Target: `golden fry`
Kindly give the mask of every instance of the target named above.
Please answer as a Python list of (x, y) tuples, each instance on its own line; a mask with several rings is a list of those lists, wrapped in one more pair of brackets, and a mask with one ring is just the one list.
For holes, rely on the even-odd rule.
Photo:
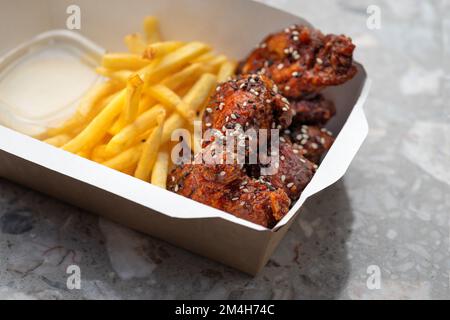
[(125, 124), (129, 124), (133, 122), (136, 118), (138, 114), (139, 102), (141, 98), (143, 83), (142, 79), (137, 75), (133, 75), (135, 76), (130, 77), (128, 81), (127, 88), (127, 92), (125, 102), (124, 118)]
[(186, 125), (186, 121), (182, 116), (177, 113), (174, 113), (166, 120), (164, 124), (162, 136), (161, 141), (162, 144), (165, 144), (171, 141), (172, 132), (177, 129), (181, 129), (182, 128)]
[(235, 74), (235, 71), (237, 67), (237, 63), (233, 61), (225, 61), (221, 66), (218, 73), (217, 79), (219, 83), (225, 82), (225, 81), (229, 80), (229, 78)]
[(186, 67), (180, 71), (165, 78), (161, 83), (162, 84), (175, 91), (187, 84), (195, 82), (202, 72), (203, 68), (201, 64), (196, 63)]
[(174, 92), (167, 87), (159, 84), (160, 85), (155, 85), (149, 88), (149, 94), (165, 106), (170, 110), (176, 109), (178, 113), (183, 116), (186, 120), (190, 121), (194, 116), (195, 112), (191, 110), (181, 98)]
[(193, 59), (198, 56), (210, 50), (208, 46), (202, 43), (198, 42), (191, 42), (172, 52), (162, 58), (159, 63), (156, 67), (146, 72), (144, 78), (145, 86), (152, 84), (166, 77), (169, 73), (173, 72), (182, 67), (188, 63)]
[[(199, 79), (189, 91), (183, 99), (183, 107), (186, 107), (186, 109), (182, 111), (187, 115), (194, 113), (202, 107), (206, 102), (215, 86), (216, 86), (217, 80), (216, 76), (206, 73)], [(170, 141), (172, 133), (175, 129), (181, 128), (185, 125), (185, 121), (180, 114), (172, 114), (165, 123), (163, 130), (162, 139), (162, 143), (164, 144)], [(177, 111), (182, 108), (177, 107)]]
[(151, 178), (151, 183), (162, 188), (166, 189), (166, 185), (169, 166), (169, 155), (167, 151), (160, 151), (157, 156), (156, 161), (153, 167)]
[(62, 146), (71, 140), (71, 136), (67, 134), (60, 134), (42, 141), (44, 141), (46, 143), (52, 145), (56, 147), (60, 147)]
[(152, 43), (160, 42), (161, 38), (159, 28), (159, 22), (157, 18), (152, 16), (151, 16), (144, 18), (144, 29), (146, 37), (147, 43), (151, 44)]
[(140, 35), (136, 33), (135, 34), (131, 34), (126, 36), (124, 39), (124, 41), (130, 53), (141, 55), (147, 47), (144, 41)]
[(108, 69), (115, 70), (131, 70), (133, 71), (141, 69), (148, 65), (150, 62), (150, 60), (143, 58), (139, 55), (128, 53), (108, 53), (103, 56), (102, 62), (102, 66)]
[(136, 164), (139, 160), (142, 152), (143, 147), (143, 143), (141, 143), (135, 146), (134, 146), (112, 158), (102, 163), (104, 165), (111, 168), (119, 171), (123, 171), (131, 167)]
[(133, 75), (134, 73), (133, 71), (125, 70), (111, 70), (104, 67), (99, 67), (95, 69), (97, 73), (112, 80), (118, 81), (121, 85), (125, 86), (129, 77)]
[(222, 55), (220, 55), (215, 57), (212, 60), (208, 61), (205, 63), (205, 67), (208, 68), (208, 72), (214, 73), (218, 73), (217, 72), (224, 62), (228, 61), (226, 56)]
[(111, 154), (115, 155), (130, 147), (135, 140), (134, 139), (142, 133), (146, 131), (156, 125), (158, 116), (165, 113), (164, 107), (161, 105), (157, 105), (152, 108), (141, 115), (131, 124), (122, 129), (122, 130), (111, 139), (107, 146), (106, 151)]
[(161, 143), (161, 137), (165, 114), (160, 114), (157, 119), (157, 127), (153, 130), (144, 144), (143, 150), (135, 172), (135, 177), (148, 182), (150, 178), (150, 174), (157, 157), (157, 153)]
[(126, 90), (122, 90), (92, 121), (84, 130), (68, 143), (63, 146), (64, 150), (75, 153), (83, 149), (86, 149), (94, 146), (102, 139), (113, 122), (122, 110), (124, 103), (126, 94)]
[(143, 53), (143, 58), (151, 60), (153, 59), (160, 58), (178, 49), (182, 46), (183, 46), (183, 42), (175, 41), (169, 41), (165, 42), (160, 42), (151, 44), (146, 47)]

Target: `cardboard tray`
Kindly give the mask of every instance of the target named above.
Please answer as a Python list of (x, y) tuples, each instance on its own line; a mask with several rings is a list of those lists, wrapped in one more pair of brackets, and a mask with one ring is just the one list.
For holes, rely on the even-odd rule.
[[(271, 230), (175, 194), (59, 149), (7, 128), (0, 125), (0, 176), (68, 202), (74, 205), (99, 214), (127, 226), (254, 275), (263, 267), (299, 212), (301, 206), (307, 198), (332, 184), (342, 177), (368, 133), (368, 125), (362, 108), (369, 91), (370, 83), (363, 67), (357, 63), (358, 75), (344, 85), (328, 89), (324, 94), (335, 102), (338, 114), (326, 127), (339, 136), (323, 161), (313, 179), (289, 213)], [(82, 21), (80, 33), (110, 51), (123, 50), (122, 36), (140, 30), (143, 17), (154, 14), (160, 18), (164, 39), (200, 40), (211, 44), (216, 50), (236, 59), (242, 58), (267, 34), (279, 30), (294, 23), (308, 23), (303, 19), (259, 3), (246, 0), (168, 0), (98, 1), (78, 0), (77, 4), (81, 10)], [(0, 39), (0, 54), (45, 31), (65, 28), (67, 16), (66, 9), (73, 2), (64, 0), (20, 0), (16, 1), (0, 0)]]

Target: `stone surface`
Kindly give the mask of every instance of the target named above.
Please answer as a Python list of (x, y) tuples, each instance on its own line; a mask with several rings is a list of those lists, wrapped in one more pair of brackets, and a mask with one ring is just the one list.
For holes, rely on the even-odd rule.
[[(373, 81), (373, 88), (365, 107), (371, 130), (368, 138), (343, 179), (309, 200), (268, 264), (258, 277), (252, 278), (232, 269), (117, 225), (32, 191), (0, 179), (0, 299), (57, 299), (72, 298), (105, 299), (226, 298), (297, 299), (326, 298), (334, 299), (413, 298), (427, 299), (450, 298), (449, 281), (450, 152), (449, 105), (450, 92), (449, 69), (450, 20), (443, 15), (450, 10), (448, 1), (326, 0), (270, 0), (263, 1), (301, 15), (326, 32), (350, 34), (358, 46), (356, 58), (365, 65)], [(81, 290), (68, 290), (66, 268), (72, 264), (81, 266)], [(381, 30), (371, 30), (366, 27), (368, 5), (377, 5), (381, 10)], [(375, 290), (369, 270), (380, 270), (380, 288)]]

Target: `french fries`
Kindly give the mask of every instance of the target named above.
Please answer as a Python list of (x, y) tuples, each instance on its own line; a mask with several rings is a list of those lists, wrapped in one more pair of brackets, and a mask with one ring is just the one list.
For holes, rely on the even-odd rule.
[(118, 95), (103, 109), (99, 115), (95, 117), (89, 125), (79, 134), (73, 139), (67, 143), (62, 147), (64, 150), (76, 153), (84, 148), (93, 147), (97, 142), (101, 140), (106, 133), (108, 128), (119, 114), (123, 106), (126, 94), (126, 90), (122, 90), (122, 92)]
[(106, 151), (112, 154), (116, 154), (126, 149), (131, 146), (136, 137), (143, 133), (157, 124), (157, 117), (162, 114), (166, 112), (162, 105), (157, 105), (152, 108), (144, 113), (140, 116), (131, 124), (127, 126), (112, 138), (107, 145)]
[(166, 184), (169, 166), (169, 153), (166, 151), (160, 151), (157, 156), (156, 161), (153, 168), (150, 182), (154, 185), (158, 186), (165, 189), (166, 188)]
[(146, 37), (147, 43), (150, 43), (148, 44), (159, 42), (161, 39), (159, 28), (159, 23), (156, 17), (151, 16), (144, 18), (144, 30)]
[(102, 61), (102, 66), (107, 69), (114, 70), (138, 70), (143, 68), (149, 64), (151, 60), (144, 58), (140, 55), (128, 53), (108, 53), (103, 56)]
[(236, 63), (229, 60), (226, 56), (213, 53), (209, 45), (199, 42), (165, 41), (161, 39), (158, 20), (153, 17), (147, 17), (144, 22), (144, 36), (137, 33), (124, 36), (124, 42), (129, 52), (106, 53), (103, 57), (100, 66), (96, 68), (97, 73), (108, 79), (102, 83), (94, 86), (81, 101), (74, 115), (59, 126), (48, 130), (38, 137), (44, 142), (153, 184), (166, 189), (166, 180), (173, 161), (170, 160), (173, 133), (178, 129), (185, 129), (184, 133), (191, 132), (191, 138), (184, 142), (197, 153), (201, 148), (201, 136), (197, 133), (193, 135), (193, 120), (199, 117), (217, 83), (225, 81), (235, 73)]
[(133, 75), (135, 76), (130, 77), (128, 83), (127, 89), (127, 93), (125, 105), (125, 109), (123, 113), (126, 125), (132, 123), (136, 118), (138, 114), (138, 109), (142, 91), (143, 81), (138, 75)]
[(225, 61), (221, 66), (218, 73), (217, 79), (219, 83), (225, 82), (226, 81), (232, 76), (235, 74), (235, 71), (237, 67), (237, 63), (233, 61)]
[(162, 130), (165, 116), (164, 112), (157, 117), (157, 127), (153, 129), (153, 130), (144, 144), (140, 159), (137, 166), (135, 173), (135, 177), (145, 181), (149, 181), (151, 171), (156, 160), (157, 155), (161, 142)]
[(145, 42), (142, 38), (138, 33), (134, 33), (136, 34), (132, 34), (125, 36), (124, 41), (130, 53), (137, 54), (139, 55), (143, 53), (147, 46)]
[(174, 51), (182, 46), (184, 44), (181, 42), (174, 41), (171, 41), (167, 42), (160, 42), (148, 45), (144, 51), (143, 56), (145, 59), (149, 59), (150, 60), (162, 57), (168, 54), (169, 53)]

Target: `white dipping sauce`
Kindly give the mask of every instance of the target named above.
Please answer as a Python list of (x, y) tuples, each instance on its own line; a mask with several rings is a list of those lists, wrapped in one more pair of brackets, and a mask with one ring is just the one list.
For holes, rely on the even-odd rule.
[(94, 82), (97, 76), (90, 66), (81, 60), (80, 53), (69, 47), (60, 44), (47, 47), (40, 51), (31, 54), (18, 61), (6, 70), (0, 79), (0, 103), (7, 105), (9, 112), (22, 118), (31, 119), (41, 119), (54, 116), (58, 112), (74, 103)]

